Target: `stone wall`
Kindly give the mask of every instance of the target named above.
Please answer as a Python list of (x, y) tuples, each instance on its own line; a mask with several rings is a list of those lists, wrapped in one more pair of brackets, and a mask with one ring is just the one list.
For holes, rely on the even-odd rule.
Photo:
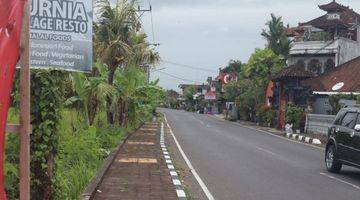
[(359, 41), (355, 41), (345, 38), (339, 38), (337, 42), (338, 42), (338, 49), (339, 47), (338, 53), (339, 51), (338, 55), (339, 65), (340, 65), (349, 61), (359, 56), (360, 54), (360, 45)]

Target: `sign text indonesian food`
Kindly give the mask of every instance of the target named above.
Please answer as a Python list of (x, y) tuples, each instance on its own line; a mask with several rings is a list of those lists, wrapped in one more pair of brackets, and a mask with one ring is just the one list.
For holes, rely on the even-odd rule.
[(91, 71), (92, 61), (92, 34), (93, 12), (93, 5), (91, 0), (32, 0), (30, 23), (30, 62), (32, 68), (52, 68), (73, 71)]

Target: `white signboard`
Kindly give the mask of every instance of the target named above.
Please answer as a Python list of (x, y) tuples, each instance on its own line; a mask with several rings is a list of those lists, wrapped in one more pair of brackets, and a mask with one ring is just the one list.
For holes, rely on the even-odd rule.
[(30, 63), (32, 68), (52, 68), (70, 71), (91, 71), (92, 65), (92, 55), (93, 57), (92, 42), (93, 4), (91, 0), (32, 0), (30, 20)]

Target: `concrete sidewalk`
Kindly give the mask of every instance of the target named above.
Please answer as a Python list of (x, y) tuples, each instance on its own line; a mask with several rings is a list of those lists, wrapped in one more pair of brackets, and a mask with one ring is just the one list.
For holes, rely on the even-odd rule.
[(116, 156), (109, 168), (105, 173), (100, 183), (97, 188), (93, 199), (100, 200), (111, 200), (120, 199), (133, 200), (137, 199), (142, 200), (150, 199), (157, 200), (172, 200), (178, 199), (175, 186), (174, 185), (165, 161), (160, 145), (160, 126), (157, 122), (145, 125), (140, 129), (129, 136), (129, 137), (122, 146)]

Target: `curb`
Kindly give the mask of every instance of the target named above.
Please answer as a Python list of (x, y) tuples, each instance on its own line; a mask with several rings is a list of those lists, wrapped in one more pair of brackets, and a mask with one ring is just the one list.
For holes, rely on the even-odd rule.
[[(238, 122), (231, 122), (231, 123), (244, 127), (254, 130), (255, 130), (269, 134), (279, 137), (283, 138), (283, 137), (287, 139), (292, 140), (296, 142), (301, 142), (317, 148), (321, 148), (322, 142), (318, 139), (304, 136), (304, 135), (297, 134), (293, 134), (287, 133), (284, 132), (279, 135), (280, 134), (274, 134), (273, 132), (266, 130), (264, 130), (246, 125), (244, 125)], [(215, 119), (222, 121), (227, 121), (216, 116), (210, 115), (210, 117), (212, 117)], [(228, 122), (230, 122), (229, 120)]]
[(315, 138), (307, 137), (303, 135), (287, 133), (285, 133), (284, 136), (290, 139), (291, 139), (307, 143), (315, 145), (320, 145), (322, 144), (320, 140)]
[(162, 121), (161, 125), (160, 144), (165, 160), (167, 166), (170, 172), (170, 175), (172, 179), (172, 181), (176, 189), (177, 197), (178, 195), (179, 200), (185, 200), (187, 199), (186, 194), (183, 187), (177, 172), (176, 171), (169, 153), (165, 144), (164, 133), (164, 124)]

